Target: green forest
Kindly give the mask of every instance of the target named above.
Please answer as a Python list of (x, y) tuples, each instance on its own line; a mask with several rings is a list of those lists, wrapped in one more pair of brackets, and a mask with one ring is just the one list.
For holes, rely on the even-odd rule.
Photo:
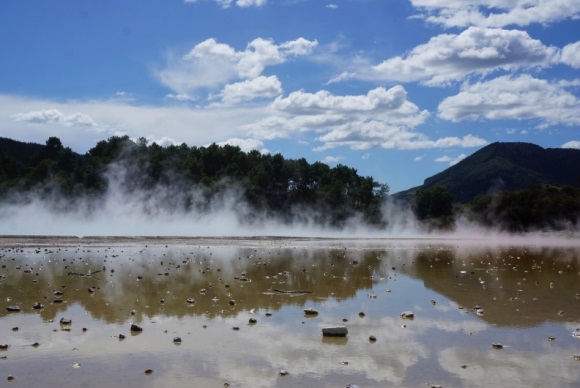
[[(384, 213), (384, 205), (389, 201), (399, 209), (399, 214), (410, 214), (427, 230), (453, 230), (459, 218), (487, 227), (517, 232), (578, 229), (580, 217), (580, 188), (571, 185), (543, 184), (534, 183), (525, 188), (488, 194), (482, 192), (466, 203), (458, 203), (445, 185), (418, 189), (403, 198), (389, 195), (389, 185), (358, 175), (357, 170), (340, 164), (332, 168), (321, 162), (309, 163), (304, 159), (286, 159), (280, 154), (263, 154), (258, 151), (244, 152), (237, 146), (212, 144), (205, 147), (183, 145), (163, 147), (142, 138), (135, 142), (126, 136), (115, 136), (100, 141), (83, 156), (62, 145), (59, 138), (51, 137), (42, 145), (0, 138), (0, 202), (18, 204), (40, 197), (63, 211), (76, 211), (82, 202), (85, 210), (98, 209), (107, 194), (114, 192), (144, 203), (144, 211), (153, 213), (161, 209), (166, 213), (209, 213), (228, 202), (240, 218), (249, 225), (253, 220), (272, 218), (285, 222), (315, 222), (321, 225), (340, 227), (353, 218), (378, 228), (388, 225), (389, 221)], [(465, 179), (462, 187), (470, 187), (472, 181)]]
[(114, 136), (99, 142), (84, 155), (76, 154), (56, 137), (50, 137), (44, 146), (15, 142), (0, 150), (0, 198), (7, 200), (14, 197), (8, 194), (17, 192), (21, 200), (28, 194), (40, 195), (46, 198), (57, 196), (73, 203), (75, 199), (87, 198), (96, 203), (107, 191), (113, 177), (117, 176), (116, 182), (121, 181), (119, 189), (126, 195), (156, 195), (158, 202), (175, 211), (210, 211), (211, 205), (235, 191), (241, 202), (249, 207), (243, 217), (273, 217), (290, 222), (302, 214), (314, 217), (322, 224), (340, 226), (349, 218), (357, 216), (369, 224), (380, 224), (382, 220), (381, 205), (389, 193), (389, 187), (368, 177), (359, 176), (355, 169), (342, 165), (332, 167), (320, 162), (310, 164), (304, 159), (290, 160), (279, 154), (263, 154), (258, 151), (244, 152), (237, 146), (211, 144), (206, 147), (189, 147), (185, 145), (162, 147), (155, 143), (149, 144), (144, 137), (135, 142), (127, 137)]

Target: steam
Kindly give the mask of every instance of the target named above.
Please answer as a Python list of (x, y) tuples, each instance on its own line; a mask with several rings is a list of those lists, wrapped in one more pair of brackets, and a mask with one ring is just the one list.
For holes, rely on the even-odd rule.
[[(103, 196), (86, 196), (72, 199), (56, 194), (58, 191), (44, 187), (29, 195), (14, 194), (0, 204), (0, 235), (97, 236), (117, 236), (248, 237), (252, 236), (303, 237), (402, 238), (419, 238), (491, 240), (498, 242), (505, 239), (506, 235), (504, 231), (485, 228), (472, 223), (465, 217), (458, 217), (454, 230), (449, 232), (429, 231), (415, 217), (413, 211), (389, 198), (382, 205), (383, 223), (380, 227), (367, 224), (357, 217), (350, 218), (338, 228), (330, 223), (328, 215), (319, 209), (309, 208), (296, 208), (283, 218), (255, 210), (245, 202), (243, 189), (228, 181), (220, 182), (218, 192), (209, 192), (206, 186), (192, 186), (175, 177), (170, 185), (154, 185), (145, 189), (135, 189), (142, 186), (131, 181), (135, 167), (121, 161), (110, 165), (105, 175), (109, 188)], [(570, 243), (569, 237), (577, 237), (578, 227), (567, 236), (546, 234), (534, 234), (534, 240), (550, 238), (554, 244)]]

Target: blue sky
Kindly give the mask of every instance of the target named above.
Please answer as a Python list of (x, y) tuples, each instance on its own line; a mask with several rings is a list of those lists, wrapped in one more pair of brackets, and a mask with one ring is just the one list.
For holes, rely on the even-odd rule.
[(163, 145), (185, 142), (188, 146), (227, 143), (293, 158), (348, 165), (397, 191), (412, 187), (492, 142), (523, 141), (546, 147), (580, 148), (580, 0), (123, 0), (4, 0), (0, 4), (0, 136), (43, 144), (49, 136), (58, 136), (65, 145), (82, 154), (101, 140), (117, 135), (144, 137)]

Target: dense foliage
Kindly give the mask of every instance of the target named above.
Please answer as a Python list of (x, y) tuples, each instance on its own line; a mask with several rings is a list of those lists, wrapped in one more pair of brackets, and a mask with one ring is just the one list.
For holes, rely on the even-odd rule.
[(485, 225), (495, 227), (500, 226), (510, 231), (523, 232), (538, 230), (556, 230), (577, 229), (580, 221), (580, 188), (569, 186), (558, 187), (553, 185), (532, 185), (525, 189), (516, 191), (505, 191), (495, 195), (479, 195), (464, 208), (471, 219)]
[[(359, 216), (368, 223), (377, 224), (382, 222), (381, 205), (389, 191), (388, 185), (376, 183), (371, 177), (360, 177), (355, 169), (340, 164), (332, 168), (320, 162), (310, 164), (304, 159), (290, 160), (279, 154), (271, 155), (253, 151), (246, 153), (236, 146), (212, 144), (206, 147), (189, 147), (185, 145), (162, 147), (154, 143), (150, 144), (143, 138), (135, 142), (126, 137), (114, 136), (105, 141), (100, 141), (83, 156), (62, 145), (58, 138), (51, 136), (42, 147), (23, 147), (21, 142), (18, 151), (4, 152), (0, 147), (0, 195), (6, 199), (11, 192), (32, 193), (74, 200), (89, 197), (96, 203), (114, 185), (126, 195), (162, 198), (163, 206), (174, 207), (175, 211), (190, 210), (209, 211), (209, 205), (235, 192), (238, 199), (252, 210), (248, 213), (280, 217), (289, 221), (303, 214), (318, 217), (317, 221), (338, 226), (351, 216)], [(33, 155), (25, 157), (26, 150), (33, 151)]]

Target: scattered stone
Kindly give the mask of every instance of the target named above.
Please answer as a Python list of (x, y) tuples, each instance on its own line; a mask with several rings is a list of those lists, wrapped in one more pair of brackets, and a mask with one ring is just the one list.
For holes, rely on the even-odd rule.
[(289, 372), (285, 369), (280, 369), (279, 373), (281, 376), (285, 376), (289, 374)]
[(63, 325), (71, 325), (72, 323), (72, 319), (68, 318), (64, 318), (64, 317), (60, 319), (60, 324)]
[(474, 308), (475, 313), (478, 315), (483, 315), (484, 311), (485, 310), (481, 307), (476, 305)]
[(62, 303), (65, 301), (62, 299), (55, 299), (54, 298), (53, 303), (58, 304)]
[(126, 338), (124, 334), (119, 334), (118, 339), (121, 341), (125, 339)]
[(229, 303), (229, 305), (233, 306), (237, 303), (236, 302), (235, 300), (231, 300), (227, 303)]
[(548, 341), (553, 342), (551, 341), (555, 341), (555, 337), (551, 336), (549, 336), (548, 339)]
[(346, 337), (348, 333), (347, 327), (343, 326), (336, 326), (334, 327), (327, 327), (322, 329), (322, 332), (323, 336), (332, 337)]
[(195, 303), (195, 300), (192, 298), (188, 298), (186, 302), (190, 305)]
[(147, 369), (143, 372), (147, 375), (149, 375), (153, 373), (153, 369)]
[(181, 344), (182, 340), (181, 337), (174, 337), (173, 340), (174, 343), (177, 344)]
[(410, 320), (414, 319), (414, 313), (411, 311), (406, 311), (400, 314), (403, 319), (410, 319)]
[(255, 324), (257, 323), (257, 319), (255, 318), (250, 318), (249, 321), (250, 324)]
[(376, 342), (376, 337), (373, 335), (372, 334), (369, 338), (369, 341), (372, 342)]
[(436, 301), (435, 300), (431, 300), (431, 304), (434, 305), (436, 305)]
[(365, 313), (363, 312), (359, 312), (359, 314), (358, 314), (360, 318), (364, 318), (365, 317)]
[(88, 290), (89, 293), (94, 293), (96, 291), (96, 287), (89, 287)]
[(37, 342), (33, 342), (35, 343), (31, 344), (32, 347), (36, 348), (40, 346), (41, 345)]
[(498, 343), (494, 343), (493, 345), (492, 343), (492, 348), (495, 349), (503, 349), (503, 345), (502, 345)]
[(319, 314), (318, 311), (312, 308), (308, 308), (304, 309), (305, 316), (306, 315), (317, 315)]
[(44, 307), (44, 305), (42, 303), (38, 302), (36, 302), (33, 306), (32, 308), (35, 309), (43, 309)]
[(19, 306), (8, 306), (7, 308), (6, 306), (6, 311), (9, 312), (20, 312), (21, 310)]
[(240, 328), (236, 326), (232, 328), (234, 331), (239, 331), (240, 329)]
[(15, 377), (12, 375), (8, 375), (7, 380), (7, 381), (11, 381), (15, 380)]
[(12, 331), (17, 331), (20, 329), (18, 327), (14, 327), (13, 326)]
[(10, 346), (11, 345), (5, 344), (0, 344), (0, 350), (7, 350)]
[(135, 324), (131, 324), (130, 330), (133, 332), (141, 332), (144, 330), (141, 327)]

